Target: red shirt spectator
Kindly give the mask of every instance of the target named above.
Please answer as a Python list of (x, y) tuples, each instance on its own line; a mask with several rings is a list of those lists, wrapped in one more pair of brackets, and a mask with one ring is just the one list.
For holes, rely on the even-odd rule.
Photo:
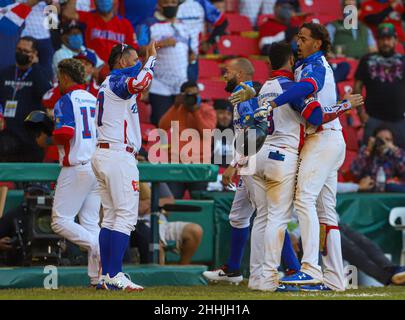
[(384, 23), (391, 23), (394, 25), (398, 35), (399, 40), (404, 43), (405, 39), (405, 33), (402, 26), (402, 17), (405, 13), (405, 7), (401, 1), (397, 1), (393, 0), (384, 2), (376, 0), (368, 0), (361, 4), (360, 20), (364, 21), (371, 29), (374, 33), (375, 37), (377, 37), (377, 28), (379, 24)]
[(77, 0), (70, 0), (63, 11), (64, 17), (71, 20), (78, 20), (86, 26), (85, 37), (86, 46), (94, 50), (101, 59), (107, 62), (112, 48), (117, 44), (121, 43), (125, 43), (132, 46), (138, 50), (138, 46), (135, 33), (130, 21), (123, 17), (118, 16), (114, 14), (113, 0), (111, 0), (111, 7), (100, 7), (99, 2), (95, 2), (97, 10), (93, 12), (76, 11), (75, 7)]

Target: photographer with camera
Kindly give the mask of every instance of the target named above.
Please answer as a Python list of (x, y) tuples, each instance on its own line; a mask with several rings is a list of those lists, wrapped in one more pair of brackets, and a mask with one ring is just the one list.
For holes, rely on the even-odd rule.
[(29, 196), (44, 196), (50, 194), (50, 189), (46, 186), (39, 183), (27, 185), (24, 189), (24, 201), (18, 206), (5, 213), (0, 219), (0, 264), (11, 266), (14, 266), (30, 264), (30, 232), (31, 234), (30, 212), (28, 204), (26, 200)]
[(370, 177), (375, 179), (375, 187), (370, 191), (377, 191), (381, 192), (385, 191), (390, 192), (405, 192), (405, 150), (402, 149), (395, 145), (394, 140), (393, 133), (389, 127), (379, 127), (374, 132), (373, 136), (369, 138), (368, 145), (364, 146), (361, 148), (357, 157), (353, 162), (351, 166), (351, 173), (358, 181), (365, 177)]
[[(189, 163), (210, 163), (211, 159), (211, 137), (204, 137), (203, 130), (208, 129), (212, 130), (216, 128), (216, 113), (214, 109), (211, 105), (201, 102), (198, 85), (193, 81), (188, 81), (183, 83), (180, 90), (182, 92), (176, 96), (175, 104), (161, 117), (159, 124), (159, 128), (167, 131), (171, 131), (171, 136), (177, 135), (181, 138), (183, 130), (190, 129), (197, 130), (200, 138), (199, 144), (192, 149), (192, 155), (188, 153), (191, 148), (184, 148), (185, 144), (189, 147), (189, 142), (177, 139), (178, 146), (172, 143), (176, 140), (172, 138), (171, 147), (171, 163), (185, 163), (184, 159)], [(206, 182), (183, 183), (177, 182), (172, 182), (169, 186), (175, 198), (180, 199), (182, 198), (186, 189), (190, 191), (197, 190), (204, 190), (207, 186)], [(178, 130), (172, 128), (172, 122), (176, 122)], [(209, 140), (204, 143), (204, 138)]]

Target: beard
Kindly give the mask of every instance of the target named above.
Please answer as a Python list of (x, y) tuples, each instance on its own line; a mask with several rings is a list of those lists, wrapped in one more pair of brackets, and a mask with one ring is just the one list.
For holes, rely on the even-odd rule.
[(231, 93), (234, 91), (238, 84), (236, 77), (235, 77), (231, 79), (227, 82), (225, 89), (226, 92)]
[(395, 54), (395, 50), (392, 48), (384, 47), (380, 49), (380, 53), (383, 57), (387, 58), (393, 56)]

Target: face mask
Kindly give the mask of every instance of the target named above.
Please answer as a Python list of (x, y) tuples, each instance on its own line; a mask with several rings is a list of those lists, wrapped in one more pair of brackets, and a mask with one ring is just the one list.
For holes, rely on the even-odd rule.
[(201, 102), (201, 97), (199, 95), (195, 94), (186, 94), (184, 97), (184, 105), (187, 106), (191, 107), (195, 105), (196, 105), (200, 106)]
[(21, 66), (25, 66), (29, 64), (30, 62), (30, 56), (27, 55), (21, 52), (17, 51), (16, 54), (16, 63)]
[(237, 87), (238, 83), (235, 77), (234, 78), (228, 81), (226, 87), (225, 86), (225, 91), (230, 92), (228, 93), (232, 93), (235, 89)]
[(134, 77), (138, 76), (138, 75), (142, 68), (142, 63), (138, 60), (136, 64), (134, 66), (122, 69), (119, 70), (121, 74), (123, 74), (129, 77)]
[(113, 0), (97, 0), (96, 3), (96, 9), (101, 13), (108, 13), (112, 11), (113, 9)]
[(76, 34), (72, 35), (69, 35), (68, 38), (68, 45), (70, 49), (75, 50), (80, 50), (83, 45), (83, 38), (82, 34)]
[(171, 19), (175, 17), (176, 17), (177, 12), (178, 8), (178, 6), (165, 6), (167, 7), (163, 7), (163, 14), (166, 18)]

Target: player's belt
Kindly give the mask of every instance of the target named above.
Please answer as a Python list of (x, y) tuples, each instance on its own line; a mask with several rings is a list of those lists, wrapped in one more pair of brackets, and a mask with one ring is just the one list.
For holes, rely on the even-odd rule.
[[(111, 148), (109, 143), (98, 143), (97, 146), (102, 149), (109, 149)], [(136, 158), (137, 154), (137, 153), (134, 152), (135, 149), (131, 147), (127, 146), (126, 146), (124, 150), (129, 153), (133, 154)]]

